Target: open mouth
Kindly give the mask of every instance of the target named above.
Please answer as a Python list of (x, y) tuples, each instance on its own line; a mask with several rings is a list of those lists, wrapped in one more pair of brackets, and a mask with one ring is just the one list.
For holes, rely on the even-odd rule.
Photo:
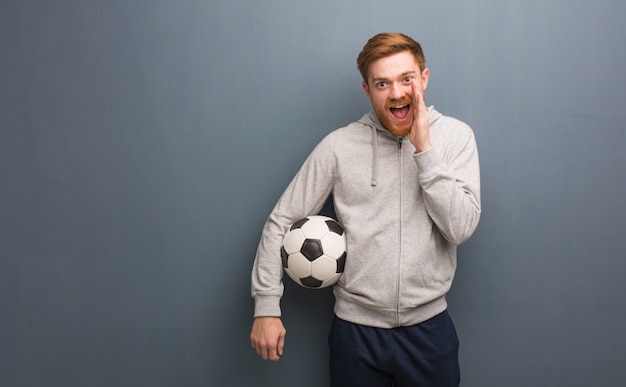
[(390, 106), (390, 112), (395, 118), (399, 120), (403, 120), (406, 119), (409, 114), (410, 110), (410, 106), (409, 104), (406, 104), (402, 105)]

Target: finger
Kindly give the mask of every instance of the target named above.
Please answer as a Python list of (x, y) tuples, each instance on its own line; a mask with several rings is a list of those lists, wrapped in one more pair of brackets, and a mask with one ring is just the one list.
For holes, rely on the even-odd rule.
[(268, 347), (261, 342), (257, 341), (253, 341), (252, 343), (252, 347), (256, 350), (257, 355), (258, 355), (262, 357), (262, 359), (267, 360), (270, 356)]
[(280, 358), (279, 357), (277, 353), (277, 350), (275, 346), (273, 346), (269, 348), (268, 355), (267, 359), (274, 361), (276, 361)]
[(257, 353), (262, 359), (266, 360), (268, 357), (268, 348), (260, 343), (259, 342), (255, 348)]
[(255, 350), (258, 355), (262, 355), (263, 351), (262, 350), (262, 344), (256, 338), (252, 338), (251, 336), (251, 345), (254, 350), (255, 348)]
[(253, 347), (256, 351), (257, 355), (263, 357), (263, 351), (262, 347), (258, 344), (253, 344)]
[(277, 351), (278, 355), (281, 356), (283, 355), (285, 340), (285, 335), (281, 335), (279, 338), (278, 342)]
[(413, 95), (414, 103), (414, 107), (416, 111), (419, 105), (419, 89), (417, 86), (417, 81), (414, 77), (411, 81), (412, 97)]
[(413, 79), (412, 85), (413, 89), (415, 104), (415, 110), (421, 110), (422, 106), (423, 108), (424, 102), (423, 95), (420, 89), (417, 85), (417, 80)]
[(423, 107), (425, 107), (425, 104), (423, 92), (417, 83), (417, 79), (413, 79), (411, 84), (415, 101), (416, 108)]

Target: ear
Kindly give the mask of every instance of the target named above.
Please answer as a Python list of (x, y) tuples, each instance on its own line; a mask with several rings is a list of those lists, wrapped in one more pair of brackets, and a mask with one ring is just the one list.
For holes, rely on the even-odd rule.
[(362, 84), (362, 86), (368, 99), (371, 101), (371, 93), (370, 93), (368, 85), (366, 81), (363, 81)]
[(423, 90), (426, 90), (428, 84), (429, 74), (429, 69), (427, 68), (425, 68), (423, 72), (422, 70), (421, 78), (422, 82)]

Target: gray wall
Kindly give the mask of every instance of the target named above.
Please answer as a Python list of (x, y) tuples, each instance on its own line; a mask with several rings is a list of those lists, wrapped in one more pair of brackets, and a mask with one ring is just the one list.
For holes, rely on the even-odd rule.
[(474, 127), (481, 153), (484, 213), (476, 235), (460, 249), (459, 267), (449, 306), (460, 336), (463, 386), (619, 386), (626, 378), (626, 281), (626, 254), (624, 250), (626, 171), (626, 51), (625, 2), (605, 0), (360, 1), (215, 0), (75, 1), (1, 0), (0, 9), (0, 386), (324, 386), (328, 382), (326, 336), (332, 305), (331, 291), (307, 291), (288, 282), (283, 304), (288, 335), (285, 357), (278, 363), (263, 363), (249, 346), (252, 304), (249, 294), (249, 272), (263, 222), (274, 203), (309, 151), (326, 133), (357, 118), (369, 108), (355, 66), (355, 58), (368, 37), (383, 30), (403, 31), (423, 43), (431, 73), (427, 102)]

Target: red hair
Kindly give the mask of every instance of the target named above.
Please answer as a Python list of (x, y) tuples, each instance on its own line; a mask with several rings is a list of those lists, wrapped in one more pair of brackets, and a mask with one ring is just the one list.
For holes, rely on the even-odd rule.
[(361, 51), (357, 59), (357, 67), (362, 76), (364, 81), (368, 81), (368, 73), (370, 64), (376, 60), (394, 54), (405, 51), (410, 51), (414, 56), (419, 66), (420, 71), (424, 71), (426, 64), (424, 55), (420, 44), (411, 38), (401, 33), (381, 33), (370, 38)]

